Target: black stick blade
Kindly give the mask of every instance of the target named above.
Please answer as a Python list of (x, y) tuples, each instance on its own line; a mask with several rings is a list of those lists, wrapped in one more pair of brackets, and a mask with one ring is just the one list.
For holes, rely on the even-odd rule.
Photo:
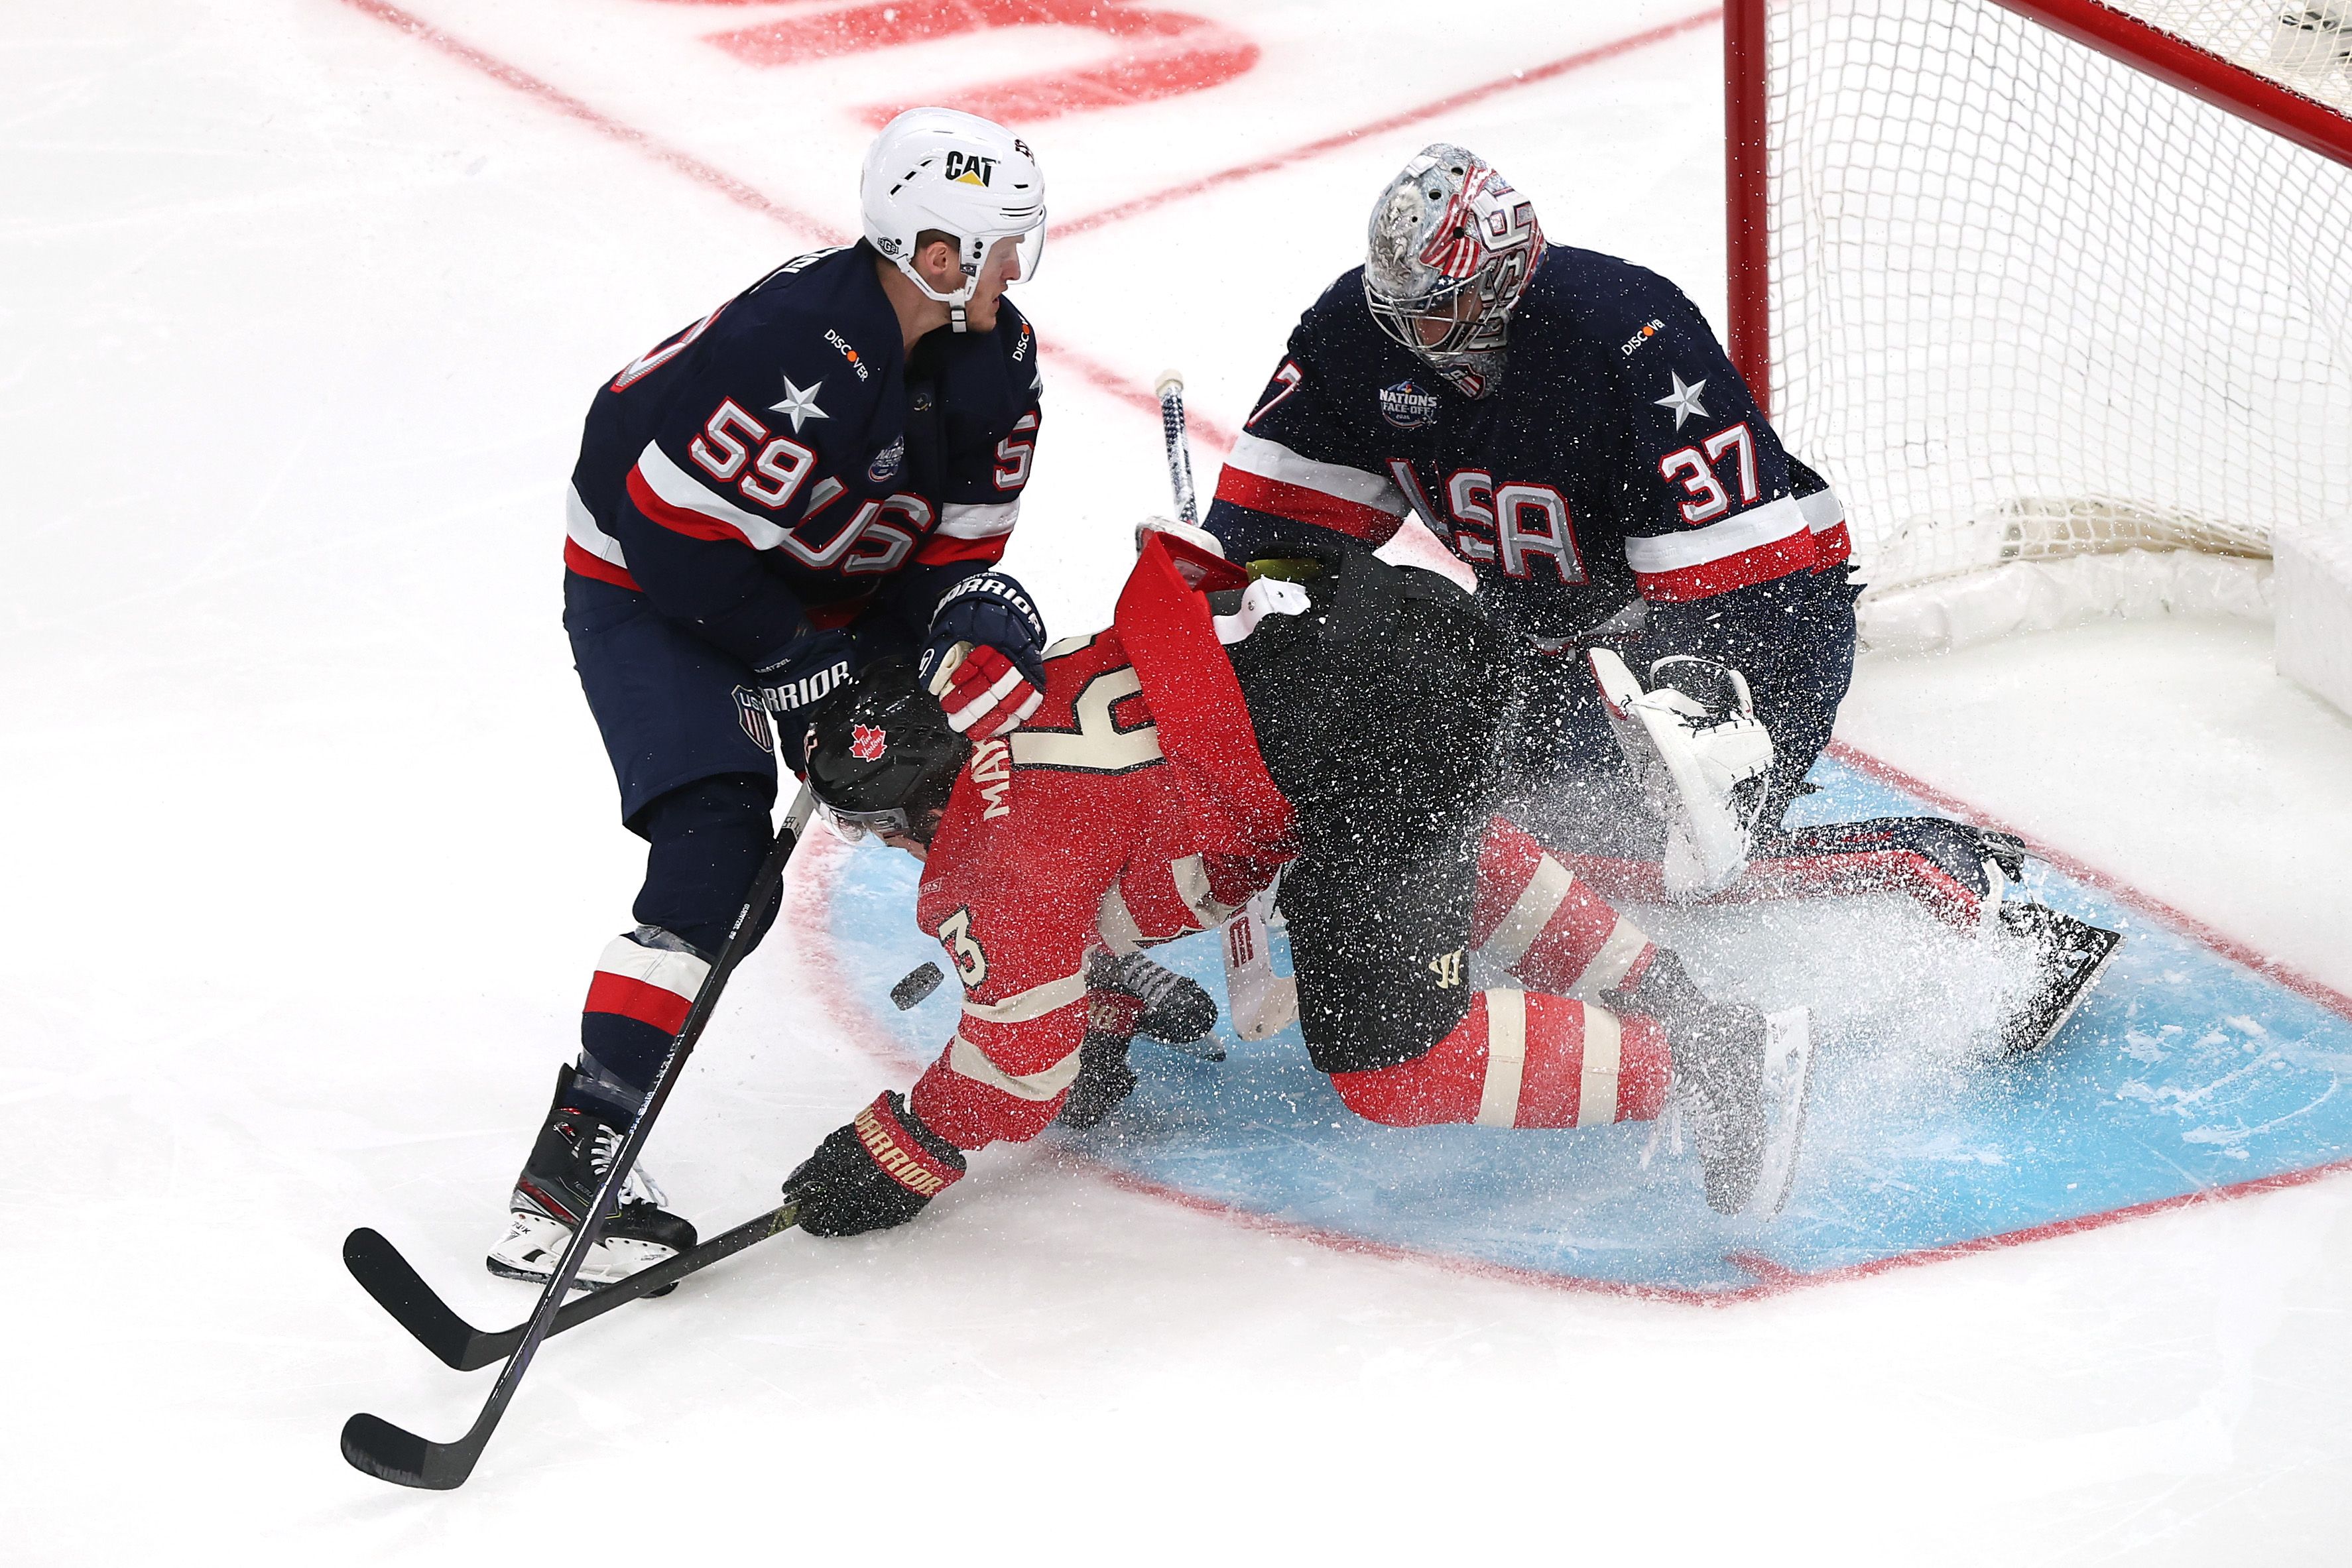
[(503, 1359), (520, 1335), (486, 1334), (452, 1312), (388, 1239), (370, 1228), (361, 1228), (349, 1234), (341, 1249), (350, 1273), (389, 1314), (446, 1365), (460, 1370), (475, 1370)]
[(392, 1483), (422, 1490), (449, 1490), (462, 1485), (469, 1475), (482, 1446), (469, 1437), (456, 1444), (440, 1444), (425, 1439), (372, 1415), (362, 1413), (350, 1417), (341, 1433), (341, 1448), (345, 1459), (359, 1470)]

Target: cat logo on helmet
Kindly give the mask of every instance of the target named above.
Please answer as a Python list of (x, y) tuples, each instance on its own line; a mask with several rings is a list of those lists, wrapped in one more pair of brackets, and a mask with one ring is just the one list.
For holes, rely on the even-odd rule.
[(996, 159), (950, 150), (945, 156), (945, 177), (951, 182), (983, 186), (991, 184)]
[(854, 724), (849, 751), (852, 756), (866, 761), (877, 760), (883, 756), (887, 742), (887, 733), (882, 727)]

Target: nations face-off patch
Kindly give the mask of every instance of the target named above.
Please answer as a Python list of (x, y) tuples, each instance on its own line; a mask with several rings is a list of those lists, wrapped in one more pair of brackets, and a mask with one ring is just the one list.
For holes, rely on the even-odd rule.
[[(1952, 929), (1898, 894), (1632, 915), (1685, 956), (1705, 984), (1769, 1009), (1807, 1004), (1820, 1051), (1804, 1145), (1789, 1207), (1777, 1221), (1724, 1219), (1705, 1207), (1696, 1156), (1646, 1123), (1551, 1133), (1473, 1127), (1391, 1129), (1357, 1119), (1309, 1064), (1295, 1028), (1256, 1043), (1227, 1037), (1222, 1063), (1136, 1041), (1137, 1092), (1094, 1132), (1047, 1134), (1128, 1186), (1333, 1246), (1407, 1255), (1552, 1285), (1696, 1301), (1730, 1301), (2073, 1230), (2184, 1203), (2295, 1182), (2352, 1158), (2352, 1001), (2234, 954), (2121, 890), (2038, 865), (2028, 874), (2030, 896), (2126, 936), (2096, 990), (2056, 1039), (2031, 1056), (2003, 1061), (1993, 1052), (2000, 987), (2016, 982), (2018, 955)], [(912, 925), (915, 862), (870, 845), (835, 860), (830, 925), (840, 969), (873, 998), (862, 1029), (911, 1062), (935, 1056), (955, 1027), (953, 996), (895, 1015), (880, 1001), (890, 980), (939, 953)], [(1813, 822), (1938, 811), (1914, 793), (1825, 758), (1799, 815)], [(1223, 998), (1219, 943), (1208, 934), (1154, 952)], [(950, 1202), (990, 1202), (985, 1155)]]
[(1409, 429), (1423, 427), (1433, 422), (1439, 410), (1439, 401), (1435, 395), (1420, 388), (1414, 382), (1408, 380), (1382, 389), (1379, 394), (1381, 411), (1383, 418), (1397, 428)]

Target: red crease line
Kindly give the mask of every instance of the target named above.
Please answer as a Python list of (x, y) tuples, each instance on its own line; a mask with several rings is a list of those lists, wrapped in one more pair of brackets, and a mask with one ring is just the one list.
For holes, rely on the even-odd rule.
[(2348, 1019), (2352, 1019), (2352, 997), (2252, 948), (2202, 921), (2102, 870), (2053, 848), (2000, 819), (1844, 742), (1832, 740), (1827, 748), (1830, 755), (1865, 776), (1904, 790), (1969, 822), (2020, 837), (2033, 854), (2076, 880), (2096, 888), (2150, 918), (2175, 928), (2223, 956)]

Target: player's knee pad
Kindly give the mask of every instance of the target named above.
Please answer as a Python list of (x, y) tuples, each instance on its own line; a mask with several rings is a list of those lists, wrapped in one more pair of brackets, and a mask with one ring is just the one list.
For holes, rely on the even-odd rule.
[[(668, 791), (648, 805), (632, 824), (649, 840), (646, 876), (634, 909), (639, 924), (669, 931), (709, 957), (721, 947), (774, 839), (770, 815), (774, 793), (772, 781), (751, 774), (711, 777)], [(759, 915), (751, 935), (755, 944), (773, 917), (773, 906)]]
[(1624, 1017), (1566, 998), (1512, 989), (1480, 992), (1459, 1025), (1428, 1051), (1412, 1061), (1371, 1071), (1333, 1074), (1334, 1087), (1352, 1111), (1369, 1120), (1392, 1126), (1465, 1124), (1558, 1129), (1654, 1117), (1672, 1075), (1664, 1030), (1655, 1020), (1637, 1014)]

